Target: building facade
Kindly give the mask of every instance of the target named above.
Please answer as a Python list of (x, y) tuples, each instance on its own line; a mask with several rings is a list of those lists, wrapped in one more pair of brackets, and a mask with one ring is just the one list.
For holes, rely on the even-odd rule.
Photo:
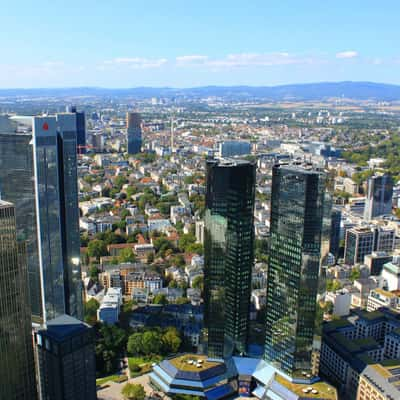
[(248, 331), (251, 289), (251, 278), (254, 255), (254, 237), (253, 220), (255, 189), (255, 165), (245, 161), (226, 159), (206, 161), (207, 182), (204, 236), (204, 250), (205, 324), (205, 340), (207, 344), (207, 349), (209, 357), (229, 357), (233, 354), (242, 354), (246, 352)]
[(326, 175), (308, 165), (290, 165), (278, 164), (273, 167), (270, 230), (270, 246), (268, 270), (266, 316), (266, 341), (264, 359), (293, 378), (312, 376), (312, 356), (316, 310), (316, 302), (319, 286), (321, 255), (321, 244), (323, 233), (325, 207), (324, 202), (326, 198), (325, 189)]
[(35, 333), (36, 355), (40, 376), (39, 388), (42, 400), (97, 400), (96, 385), (95, 342), (95, 334), (92, 327), (68, 315), (58, 317), (47, 323), (46, 328)]
[(0, 132), (0, 187), (2, 199), (15, 203), (18, 239), (26, 241), (28, 258), (28, 274), (32, 313), (35, 321), (40, 323), (68, 312), (82, 320), (82, 299), (79, 257), (80, 252), (79, 219), (77, 207), (76, 134), (75, 127), (76, 123), (74, 114), (60, 114), (56, 116), (32, 117), (14, 117), (7, 130)]
[(69, 106), (71, 107), (67, 107), (67, 112), (74, 113), (76, 117), (76, 121), (77, 143), (77, 150), (78, 154), (85, 154), (86, 152), (86, 124), (85, 115), (84, 111), (78, 112), (76, 106)]
[(14, 400), (32, 400), (37, 399), (31, 328), (31, 313), (29, 301), (25, 243), (17, 243), (15, 212), (14, 205), (0, 200), (0, 351), (1, 357), (0, 376), (0, 398)]
[(128, 112), (127, 115), (127, 153), (130, 155), (140, 153), (142, 145), (141, 117), (139, 113), (133, 112)]
[(369, 178), (368, 183), (367, 195), (364, 212), (364, 218), (368, 221), (380, 216), (385, 215), (391, 215), (392, 211), (393, 183), (393, 179), (388, 175), (381, 175)]

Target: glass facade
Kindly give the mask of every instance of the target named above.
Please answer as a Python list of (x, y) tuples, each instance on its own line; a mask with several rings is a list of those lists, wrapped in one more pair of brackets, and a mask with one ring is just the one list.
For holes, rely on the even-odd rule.
[(141, 120), (140, 113), (128, 112), (127, 115), (127, 150), (128, 154), (135, 154), (140, 153), (142, 144)]
[(340, 241), (341, 219), (342, 215), (340, 210), (336, 209), (332, 209), (331, 222), (331, 230), (330, 247), (330, 251), (335, 257), (335, 259), (337, 259), (339, 255)]
[(31, 328), (30, 308), (28, 292), (26, 249), (25, 244), (17, 242), (15, 213), (15, 209), (13, 205), (0, 200), (0, 361), (0, 399), (21, 400), (32, 400), (36, 399), (35, 369), (34, 364)]
[(380, 176), (375, 176), (371, 177), (368, 181), (368, 187), (364, 213), (364, 218), (368, 221), (377, 217), (384, 215), (391, 215), (392, 211), (393, 184), (393, 180), (391, 176), (387, 175)]
[(273, 170), (270, 229), (270, 245), (268, 269), (266, 315), (266, 341), (264, 358), (277, 368), (294, 378), (311, 374), (312, 352), (321, 260), (322, 245), (328, 233), (326, 226), (330, 225), (330, 221), (327, 217), (330, 202), (324, 203), (328, 199), (325, 191), (326, 175), (307, 166), (297, 165), (275, 165)]
[(229, 357), (234, 354), (246, 353), (248, 330), (251, 289), (251, 273), (254, 260), (254, 237), (253, 218), (255, 187), (255, 166), (249, 162), (236, 160), (209, 160), (207, 164), (207, 182), (204, 236), (205, 256), (205, 328), (208, 356), (213, 357)]
[(78, 198), (77, 173), (76, 132), (70, 131), (60, 131), (59, 138), (59, 154), (60, 164), (64, 167), (59, 169), (60, 177), (60, 200), (62, 227), (62, 239), (63, 251), (65, 291), (66, 305), (66, 313), (83, 321), (83, 302), (82, 295), (83, 291), (81, 278), (80, 259), (79, 211)]
[[(78, 318), (82, 318), (82, 302), (79, 259), (79, 222), (77, 190), (76, 141), (76, 122), (74, 114), (61, 114), (57, 117), (17, 117), (18, 121), (24, 123), (26, 133), (17, 133), (11, 129), (6, 133), (0, 133), (0, 188), (2, 198), (16, 205), (17, 228), (18, 238), (27, 242), (29, 280), (33, 319), (39, 323), (54, 318), (67, 312)], [(73, 125), (73, 130), (59, 133), (60, 125), (64, 126), (67, 122)]]

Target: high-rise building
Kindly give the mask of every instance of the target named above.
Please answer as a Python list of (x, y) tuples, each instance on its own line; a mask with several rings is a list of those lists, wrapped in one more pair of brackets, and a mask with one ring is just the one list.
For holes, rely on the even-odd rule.
[(135, 154), (140, 153), (142, 145), (141, 117), (139, 113), (135, 112), (128, 112), (127, 115), (127, 153), (131, 155), (131, 154)]
[(341, 221), (342, 215), (340, 210), (338, 209), (332, 209), (331, 218), (331, 224), (330, 247), (330, 253), (337, 259), (339, 255), (340, 243)]
[(86, 152), (86, 126), (85, 115), (84, 111), (78, 112), (76, 106), (68, 106), (66, 109), (67, 113), (74, 113), (76, 117), (76, 122), (77, 144), (77, 148), (78, 154), (85, 154)]
[(205, 299), (205, 338), (209, 357), (229, 357), (233, 354), (242, 354), (246, 352), (248, 333), (251, 287), (251, 274), (254, 256), (254, 235), (253, 218), (255, 187), (255, 165), (246, 161), (227, 159), (206, 161), (207, 175), (206, 205), (204, 235), (205, 261), (204, 273)]
[(368, 185), (367, 194), (364, 212), (364, 218), (368, 221), (380, 216), (385, 215), (390, 215), (392, 211), (393, 183), (393, 179), (388, 175), (371, 176), (368, 181)]
[(230, 140), (232, 141), (226, 141), (219, 143), (218, 150), (219, 156), (222, 157), (227, 157), (240, 156), (247, 155), (251, 153), (251, 144), (250, 142), (240, 141)]
[(79, 239), (77, 206), (76, 137), (76, 122), (74, 114), (59, 114), (55, 116), (31, 117), (12, 117), (22, 127), (16, 128), (11, 120), (8, 129), (0, 133), (0, 191), (3, 199), (14, 203), (16, 207), (17, 235), (19, 239), (26, 241), (28, 258), (28, 274), (30, 289), (32, 313), (35, 322), (41, 323), (69, 312), (75, 317), (82, 318), (82, 302), (79, 257)]
[(36, 400), (36, 389), (31, 327), (31, 313), (29, 301), (25, 243), (17, 243), (15, 209), (12, 204), (0, 200), (0, 360), (0, 399), (21, 400)]
[(270, 240), (266, 308), (266, 341), (264, 359), (293, 379), (311, 377), (314, 331), (321, 259), (321, 245), (324, 233), (324, 216), (327, 212), (325, 204), (326, 194), (326, 174), (307, 164), (276, 164), (273, 169), (270, 228)]
[(374, 249), (375, 234), (374, 230), (370, 227), (356, 227), (351, 229), (347, 230), (346, 235), (345, 244), (345, 248), (344, 252), (345, 254), (344, 263), (351, 265), (358, 264), (363, 262), (365, 256), (372, 253)]
[(36, 353), (39, 372), (39, 389), (42, 400), (97, 400), (96, 390), (95, 341), (95, 335), (93, 329), (88, 325), (68, 315), (62, 315), (48, 322), (44, 329), (35, 332)]

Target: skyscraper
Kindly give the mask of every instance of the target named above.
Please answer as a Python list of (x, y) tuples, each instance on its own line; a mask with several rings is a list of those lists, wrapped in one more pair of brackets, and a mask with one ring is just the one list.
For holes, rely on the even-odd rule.
[(212, 357), (229, 357), (233, 354), (240, 354), (246, 352), (248, 334), (249, 312), (251, 291), (251, 277), (254, 255), (254, 237), (253, 218), (255, 187), (255, 165), (246, 161), (226, 159), (207, 161), (207, 183), (204, 237), (205, 255), (205, 267), (204, 271), (205, 279), (205, 329), (208, 355)]
[(15, 209), (12, 204), (0, 200), (0, 361), (0, 398), (14, 400), (36, 400), (36, 388), (31, 329), (31, 313), (29, 301), (25, 243), (17, 243)]
[(127, 115), (127, 153), (131, 155), (132, 154), (140, 153), (142, 145), (141, 119), (140, 113), (135, 112), (128, 112)]
[(86, 126), (85, 115), (84, 111), (78, 112), (76, 106), (70, 106), (65, 110), (69, 113), (74, 113), (76, 117), (76, 124), (77, 142), (77, 146), (78, 154), (85, 154), (86, 152)]
[(384, 174), (386, 175), (382, 175), (374, 176), (370, 177), (368, 181), (367, 196), (365, 204), (364, 217), (367, 221), (383, 215), (390, 215), (392, 211), (393, 183), (391, 176)]
[(40, 378), (39, 387), (41, 399), (46, 400), (97, 400), (96, 389), (95, 344), (95, 336), (93, 328), (82, 322), (67, 315), (62, 315), (48, 322), (45, 328), (35, 333), (35, 339), (39, 373)]
[(331, 224), (330, 247), (330, 253), (334, 255), (335, 259), (337, 259), (339, 255), (340, 241), (341, 221), (342, 215), (340, 210), (338, 209), (333, 209), (331, 215)]
[(7, 131), (0, 133), (0, 190), (2, 198), (16, 204), (17, 237), (27, 242), (28, 260), (28, 267), (32, 312), (35, 321), (41, 323), (68, 312), (77, 317), (82, 318), (82, 298), (77, 278), (80, 274), (79, 259), (79, 233), (76, 229), (78, 223), (76, 190), (76, 122), (74, 114), (60, 114), (56, 116), (34, 117), (15, 117), (14, 120), (21, 124), (22, 128), (17, 132), (12, 120)]
[(278, 164), (273, 167), (270, 230), (270, 240), (266, 308), (266, 341), (264, 358), (279, 370), (294, 378), (311, 376), (312, 362), (312, 351), (321, 258), (321, 244), (324, 228), (325, 201), (327, 197), (325, 193), (326, 175), (306, 164), (294, 164), (290, 165)]

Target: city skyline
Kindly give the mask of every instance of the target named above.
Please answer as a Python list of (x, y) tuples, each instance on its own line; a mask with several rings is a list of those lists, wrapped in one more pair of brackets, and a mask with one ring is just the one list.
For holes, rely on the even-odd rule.
[[(400, 54), (396, 51), (399, 32), (396, 19), (400, 6), (397, 2), (391, 0), (383, 7), (371, 1), (350, 5), (342, 0), (328, 6), (316, 1), (279, 3), (255, 1), (246, 5), (222, 1), (215, 5), (210, 2), (188, 5), (181, 1), (175, 0), (167, 4), (157, 1), (151, 9), (146, 5), (121, 0), (117, 6), (88, 1), (83, 4), (73, 1), (65, 5), (56, 5), (44, 0), (34, 3), (22, 0), (17, 16), (10, 7), (0, 17), (0, 22), (4, 30), (11, 33), (0, 39), (3, 55), (0, 65), (0, 88), (25, 87), (101, 86), (108, 87), (161, 86), (190, 87), (206, 85), (273, 85), (286, 83), (355, 80), (384, 81), (388, 83), (400, 83), (397, 72), (400, 62)], [(71, 22), (80, 29), (70, 30)], [(79, 15), (74, 12), (79, 7)]]

